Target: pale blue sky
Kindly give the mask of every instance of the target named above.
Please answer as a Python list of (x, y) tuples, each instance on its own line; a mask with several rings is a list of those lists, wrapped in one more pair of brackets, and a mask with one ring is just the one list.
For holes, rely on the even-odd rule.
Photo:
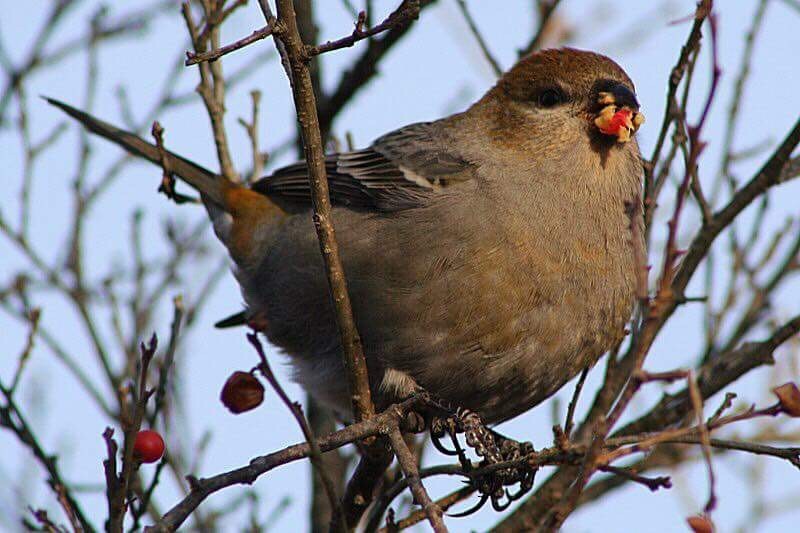
[[(381, 65), (381, 75), (338, 117), (336, 134), (352, 133), (358, 145), (405, 123), (431, 119), (464, 107), (493, 83), (492, 74), (461, 21), (454, 0), (443, 0), (424, 13), (409, 35)], [(225, 276), (183, 353), (185, 373), (180, 384), (189, 401), (187, 439), (198, 439), (207, 428), (215, 432), (198, 475), (210, 475), (248, 463), (249, 458), (303, 439), (294, 421), (272, 394), (259, 410), (235, 418), (217, 400), (220, 386), (231, 371), (253, 367), (254, 356), (241, 331), (215, 331), (212, 322), (240, 308), (240, 297), (232, 277)], [(649, 155), (663, 111), (666, 79), (689, 29), (689, 23), (667, 24), (693, 13), (694, 1), (664, 2), (564, 0), (560, 13), (579, 30), (570, 44), (606, 53), (618, 61), (634, 80), (647, 122), (639, 134), (644, 153)], [(23, 392), (43, 404), (43, 414), (32, 419), (47, 448), (60, 454), (66, 478), (79, 483), (101, 483), (104, 446), (100, 434), (107, 423), (41, 344), (28, 367)], [(751, 84), (746, 91), (738, 148), (781, 139), (800, 112), (799, 13), (776, 0), (767, 9), (765, 28), (757, 45)], [(102, 47), (96, 115), (120, 123), (114, 91), (121, 84), (127, 88), (134, 112), (140, 117), (157, 98), (163, 77), (186, 42), (180, 17), (170, 17), (153, 26), (150, 33)], [(571, 532), (645, 531), (685, 531), (684, 517), (701, 509), (707, 489), (702, 468), (686, 468), (674, 473), (674, 489), (653, 494), (633, 485), (573, 515), (564, 529)], [(134, 206), (146, 208), (145, 230), (154, 236), (166, 215), (193, 222), (203, 215), (200, 209), (177, 209), (153, 192), (160, 171), (142, 163), (130, 166), (94, 210), (94, 222), (87, 230), (89, 275), (103, 275), (113, 259), (127, 255), (129, 213)], [(47, 259), (56, 258), (72, 210), (68, 191), (76, 163), (74, 128), (37, 165), (33, 193), (32, 239), (48, 251)], [(272, 148), (294, 134), (294, 113), (286, 80), (278, 62), (272, 61), (229, 96), (227, 120), (234, 156), (242, 171), (250, 166), (249, 144), (235, 118), (249, 115), (249, 89), (263, 90), (261, 138)], [(755, 1), (718, 1), (723, 84), (705, 136), (711, 142), (700, 171), (710, 178), (717, 165), (726, 108)], [(509, 67), (531, 33), (530, 0), (472, 1), (469, 7), (502, 66)], [(43, 94), (81, 105), (85, 88), (86, 58), (80, 53), (57, 68), (41, 72), (28, 83), (33, 130), (39, 135), (64, 117), (34, 96)], [(158, 118), (166, 128), (168, 147), (211, 168), (216, 168), (207, 119), (198, 101)], [(297, 498), (277, 529), (296, 530), (306, 523), (307, 464), (297, 463), (273, 471), (254, 485), (269, 508), (287, 492)], [(651, 369), (669, 369), (690, 363), (700, 326), (700, 308), (685, 308), (660, 338), (647, 365)], [(736, 466), (742, 461), (734, 456), (716, 462), (720, 502), (714, 516), (722, 531), (732, 531), (748, 512), (747, 488)], [(3, 10), (0, 34), (14, 61), (18, 62), (38, 28), (47, 2), (34, 0)], [(64, 301), (42, 294), (35, 303), (44, 309), (43, 321), (76, 352), (86, 352), (85, 364), (92, 375), (99, 375), (82, 334), (73, 334), (77, 328)], [(16, 136), (0, 130), (3, 177), (0, 181), (0, 208), (5, 216), (16, 220), (21, 154)], [(44, 486), (42, 472), (29, 468), (30, 457), (8, 433), (0, 432), (0, 479), (30, 474), (34, 485)], [(502, 426), (502, 432), (544, 446), (551, 441), (549, 404)], [(322, 41), (349, 33), (353, 21), (338, 1), (318, 2)], [(0, 314), (4, 353), (0, 358), (0, 374), (10, 376), (26, 330), (5, 314)], [(785, 495), (800, 490), (796, 469), (775, 460), (767, 462), (770, 493)], [(253, 1), (226, 25), (223, 41), (235, 40), (263, 24)], [(794, 182), (773, 196), (772, 228), (797, 211), (800, 183)], [(324, 56), (324, 82), (329, 88), (364, 45)], [(769, 371), (761, 370), (732, 387), (747, 401), (762, 401)], [(8, 241), (0, 238), (0, 280), (4, 282), (23, 262)], [(498, 519), (489, 509), (470, 518), (450, 521), (452, 532), (487, 528)], [(797, 312), (800, 289), (796, 281), (788, 285), (776, 303), (785, 315)], [(92, 143), (96, 170), (118, 157), (118, 149), (96, 138)], [(767, 522), (761, 531), (789, 531), (800, 519), (800, 509)], [(273, 47), (270, 40), (226, 58), (228, 73), (257, 51)], [(292, 398), (302, 398), (300, 389), (288, 381), (286, 368), (276, 354), (274, 365)], [(708, 57), (702, 55), (694, 105), (704, 97)], [(85, 497), (88, 514), (105, 515), (103, 495)], [(59, 29), (53, 42), (61, 43), (85, 28), (67, 24)], [(203, 265), (187, 274), (191, 293), (212, 265)], [(453, 478), (430, 482), (431, 491), (440, 495), (458, 485)], [(158, 498), (167, 507), (177, 500), (173, 486), (163, 484)], [(55, 508), (50, 492), (38, 491), (31, 504)], [(164, 308), (157, 332), (165, 342), (169, 328), (169, 309)], [(178, 84), (189, 91), (197, 81), (194, 69), (184, 73)], [(235, 497), (242, 489), (232, 488), (211, 498), (216, 505)], [(134, 2), (108, 2), (111, 16), (133, 6)], [(0, 487), (0, 513), (8, 513), (9, 488)], [(388, 13), (397, 2), (383, 0), (374, 2), (380, 14)], [(761, 160), (737, 168), (743, 180), (756, 169)], [(588, 391), (599, 384), (601, 370), (591, 373)], [(154, 237), (148, 247), (153, 254), (161, 248), (160, 240)], [(79, 9), (89, 14), (97, 3), (89, 1)], [(222, 248), (212, 243), (220, 258)], [(75, 14), (69, 20), (84, 23)]]

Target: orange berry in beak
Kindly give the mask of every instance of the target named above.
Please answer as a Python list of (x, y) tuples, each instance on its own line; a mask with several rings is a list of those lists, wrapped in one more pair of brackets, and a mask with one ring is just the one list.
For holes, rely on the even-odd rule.
[(601, 111), (595, 120), (594, 123), (603, 134), (617, 137), (617, 141), (621, 143), (628, 142), (633, 134), (644, 121), (644, 116), (640, 113), (632, 111), (630, 108), (626, 107), (619, 109), (614, 105), (607, 105)]

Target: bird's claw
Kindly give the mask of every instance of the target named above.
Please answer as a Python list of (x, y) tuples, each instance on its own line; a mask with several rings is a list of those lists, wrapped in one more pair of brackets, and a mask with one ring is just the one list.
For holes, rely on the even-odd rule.
[[(536, 469), (530, 467), (524, 462), (524, 458), (535, 450), (530, 442), (519, 442), (505, 437), (495, 432), (491, 432), (492, 440), (495, 444), (494, 461), (490, 461), (486, 455), (480, 466), (488, 466), (492, 464), (515, 463), (507, 467), (492, 471), (475, 478), (473, 484), (482, 495), (488, 495), (494, 510), (499, 512), (504, 510), (532, 489), (535, 479)], [(506, 487), (518, 486), (517, 491), (511, 492)], [(487, 501), (482, 498), (483, 504)]]
[(489, 494), (481, 494), (479, 501), (473, 506), (469, 508), (464, 511), (456, 513), (448, 513), (448, 516), (455, 518), (459, 518), (468, 516), (476, 512), (482, 508), (489, 499)]
[[(520, 442), (504, 437), (485, 426), (477, 413), (463, 408), (455, 407), (448, 401), (435, 398), (425, 391), (418, 395), (428, 414), (428, 426), (434, 447), (445, 455), (457, 456), (469, 479), (468, 483), (476, 489), (481, 496), (477, 504), (463, 512), (449, 515), (455, 517), (467, 516), (477, 511), (490, 501), (493, 508), (501, 512), (532, 489), (534, 483), (536, 470), (525, 463), (524, 458), (535, 450), (530, 442)], [(464, 433), (466, 444), (482, 459), (477, 470), (468, 458), (457, 437), (458, 433)], [(480, 468), (504, 463), (516, 463), (505, 467), (493, 469), (481, 474)], [(449, 436), (455, 449), (450, 449), (443, 445), (441, 440), (445, 435)], [(511, 492), (506, 488), (518, 485), (517, 490)]]

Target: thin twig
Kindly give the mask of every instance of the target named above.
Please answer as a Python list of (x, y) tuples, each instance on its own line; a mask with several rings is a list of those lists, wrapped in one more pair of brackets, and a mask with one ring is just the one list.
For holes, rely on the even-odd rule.
[(343, 509), (335, 490), (333, 483), (322, 462), (322, 453), (319, 448), (316, 437), (313, 433), (299, 403), (291, 401), (272, 371), (257, 335), (253, 333), (247, 333), (247, 339), (256, 351), (260, 359), (259, 370), (285, 405), (290, 411), (300, 427), (308, 445), (310, 452), (309, 457), (314, 468), (322, 480), (324, 488), (330, 502), (334, 517), (333, 522), (340, 524), (339, 531), (346, 532), (347, 528), (343, 519), (344, 515)]
[[(397, 26), (405, 24), (419, 16), (420, 4), (419, 0), (403, 0), (399, 6), (381, 23), (373, 27), (367, 29), (363, 29), (366, 19), (365, 12), (359, 13), (359, 18), (351, 35), (340, 39), (313, 46), (306, 46), (304, 52), (308, 57), (352, 46), (359, 41), (373, 36)], [(278, 7), (279, 15), (282, 9)]]
[(14, 374), (8, 392), (12, 397), (19, 383), (26, 364), (29, 359), (34, 347), (34, 339), (36, 338), (40, 322), (41, 312), (40, 308), (34, 308), (29, 312), (27, 317), (30, 325), (24, 348), (17, 359), (17, 367)]
[(589, 372), (590, 368), (587, 367), (583, 369), (577, 382), (575, 388), (572, 398), (568, 405), (568, 408), (564, 426), (564, 432), (567, 438), (569, 438), (573, 430), (574, 416), (579, 397)]
[(656, 205), (656, 197), (655, 192), (658, 188), (658, 184), (654, 182), (653, 178), (655, 167), (660, 158), (669, 127), (679, 115), (680, 110), (677, 104), (677, 91), (685, 73), (691, 57), (699, 47), (702, 26), (711, 9), (712, 0), (704, 0), (699, 3), (694, 16), (692, 28), (682, 48), (678, 59), (669, 76), (666, 104), (663, 121), (651, 156), (645, 167), (644, 189), (645, 221), (647, 228), (651, 225), (652, 218)]
[(470, 13), (465, 0), (457, 0), (457, 4), (471, 33), (475, 39), (484, 57), (490, 65), (496, 77), (499, 78), (503, 73), (503, 71), (499, 64), (489, 49), (488, 45), (477, 27), (475, 20)]
[[(319, 120), (323, 138), (327, 138), (334, 120), (358, 92), (363, 88), (377, 75), (379, 63), (408, 32), (412, 25), (407, 23), (395, 26), (388, 30), (379, 38), (369, 39), (365, 50), (352, 64), (349, 68), (341, 73), (339, 80), (325, 98), (319, 100)], [(434, 4), (437, 0), (420, 0), (420, 10)], [(367, 13), (369, 18), (369, 9)]]
[(360, 521), (363, 514), (372, 502), (376, 489), (393, 460), (391, 449), (385, 439), (375, 439), (375, 441), (365, 446), (361, 453), (360, 459), (347, 484), (343, 499), (347, 524), (356, 524)]
[(528, 44), (517, 54), (521, 57), (537, 50), (542, 47), (546, 33), (549, 28), (549, 23), (561, 0), (536, 0), (536, 4), (538, 11), (538, 22), (536, 31)]
[(252, 164), (251, 172), (245, 183), (253, 183), (257, 181), (263, 171), (266, 161), (265, 153), (260, 149), (259, 130), (259, 120), (261, 96), (261, 91), (255, 90), (250, 92), (251, 100), (251, 120), (249, 123), (240, 117), (239, 122), (246, 131), (251, 144)]
[(605, 465), (598, 468), (599, 470), (613, 474), (643, 485), (653, 492), (665, 487), (667, 489), (672, 487), (671, 479), (667, 476), (661, 476), (653, 478), (642, 476), (632, 470), (633, 469), (616, 467), (611, 465)]
[[(435, 504), (445, 512), (454, 505), (470, 497), (476, 491), (471, 487), (464, 487), (436, 500)], [(379, 533), (388, 533), (409, 528), (426, 519), (426, 513), (422, 510), (416, 510), (408, 515), (407, 517), (394, 523), (392, 528), (382, 528)]]
[[(228, 141), (224, 123), (225, 105), (225, 83), (222, 73), (221, 62), (216, 61), (212, 63), (199, 63), (198, 68), (200, 76), (200, 82), (196, 89), (202, 99), (211, 123), (216, 151), (221, 173), (225, 178), (232, 182), (239, 182), (239, 177), (232, 163)], [(201, 34), (196, 25), (188, 2), (184, 2), (182, 6), (182, 13), (196, 53), (205, 53), (209, 45), (213, 47), (218, 47), (219, 39), (219, 24), (210, 24)], [(212, 10), (205, 13), (207, 19), (215, 18), (216, 11)], [(215, 4), (217, 10), (221, 8), (221, 4)], [(208, 4), (202, 3), (205, 9)]]
[(0, 381), (0, 393), (3, 397), (4, 405), (0, 405), (0, 426), (10, 429), (16, 436), (32, 453), (36, 459), (48, 473), (48, 483), (58, 498), (68, 515), (72, 515), (86, 533), (90, 533), (96, 531), (84, 513), (63, 479), (57, 464), (57, 457), (46, 452), (24, 415), (17, 405), (8, 388)]
[[(703, 401), (693, 372), (689, 371), (686, 376), (687, 382), (687, 386), (699, 429), (699, 433), (702, 452), (707, 469), (709, 481), (709, 494), (707, 502), (704, 508), (706, 514), (710, 513), (716, 506), (715, 476), (712, 461), (709, 428), (704, 419), (703, 412)], [(718, 416), (715, 423), (722, 419)]]
[[(112, 533), (122, 533), (127, 507), (128, 494), (134, 473), (138, 467), (138, 463), (134, 457), (134, 442), (145, 415), (146, 405), (153, 392), (147, 388), (147, 378), (149, 367), (157, 348), (157, 339), (154, 333), (147, 345), (141, 343), (141, 361), (138, 378), (135, 385), (132, 389), (133, 399), (132, 405), (123, 402), (121, 417), (124, 437), (122, 456), (122, 471), (117, 476), (115, 464), (116, 444), (112, 439), (113, 431), (107, 429), (104, 435), (108, 448), (108, 459), (104, 462), (108, 487), (107, 493), (109, 508), (109, 516), (105, 528)], [(114, 477), (113, 484), (109, 478)]]
[(398, 461), (405, 476), (409, 481), (410, 488), (416, 503), (421, 506), (433, 530), (438, 533), (445, 533), (447, 530), (442, 518), (442, 510), (430, 498), (421, 481), (415, 458), (409, 449), (399, 429), (395, 428), (388, 435)]
[(221, 57), (272, 35), (274, 23), (274, 19), (272, 22), (261, 28), (256, 30), (249, 35), (230, 44), (222, 47), (205, 52), (196, 53), (191, 51), (186, 51), (186, 59), (183, 65), (190, 66), (199, 63), (209, 61), (214, 61)]

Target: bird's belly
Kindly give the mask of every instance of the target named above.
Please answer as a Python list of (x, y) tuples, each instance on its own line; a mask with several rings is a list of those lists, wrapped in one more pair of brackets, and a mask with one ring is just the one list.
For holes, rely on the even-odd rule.
[[(369, 242), (356, 246), (348, 240), (348, 225), (342, 224), (344, 261), (355, 318), (362, 338), (376, 401), (384, 406), (418, 385), (432, 393), (480, 413), (489, 422), (500, 422), (539, 404), (586, 366), (592, 364), (620, 338), (632, 306), (632, 288), (623, 268), (604, 268), (601, 275), (590, 276), (559, 261), (526, 269), (525, 256), (499, 246), (484, 247), (450, 246), (462, 252), (442, 257), (439, 246), (396, 246), (377, 255)], [(338, 334), (314, 234), (283, 240), (293, 245), (280, 250), (279, 258), (254, 285), (260, 287), (255, 301), (267, 302), (268, 337), (290, 355), (297, 379), (310, 393), (344, 413), (349, 405)]]
[(615, 322), (602, 316), (586, 317), (572, 309), (557, 308), (538, 308), (502, 326), (504, 341), (493, 346), (490, 338), (483, 346), (479, 340), (468, 349), (462, 349), (454, 352), (453, 347), (445, 347), (443, 351), (413, 359), (423, 363), (407, 370), (418, 384), (432, 393), (478, 412), (488, 423), (496, 423), (513, 417), (532, 408), (553, 394), (585, 367), (593, 365), (601, 355), (621, 339), (625, 321), (621, 312)]
[[(621, 338), (625, 320), (607, 324), (602, 329), (598, 324), (583, 320), (572, 323), (561, 320), (548, 326), (546, 314), (538, 309), (530, 319), (520, 319), (506, 334), (511, 334), (514, 340), (495, 350), (476, 344), (466, 350), (453, 331), (432, 329), (420, 323), (393, 324), (394, 337), (391, 342), (377, 344), (365, 341), (365, 354), (371, 369), (378, 371), (373, 382), (374, 399), (382, 407), (403, 397), (418, 386), (439, 397), (478, 412), (487, 423), (498, 423), (518, 415), (537, 405), (553, 394), (585, 367), (593, 365), (603, 353)], [(327, 352), (292, 359), (297, 379), (311, 394), (345, 414), (349, 406), (346, 387), (347, 382), (339, 352)], [(370, 337), (370, 329), (362, 328), (366, 339)], [(415, 338), (414, 344), (401, 340)]]

